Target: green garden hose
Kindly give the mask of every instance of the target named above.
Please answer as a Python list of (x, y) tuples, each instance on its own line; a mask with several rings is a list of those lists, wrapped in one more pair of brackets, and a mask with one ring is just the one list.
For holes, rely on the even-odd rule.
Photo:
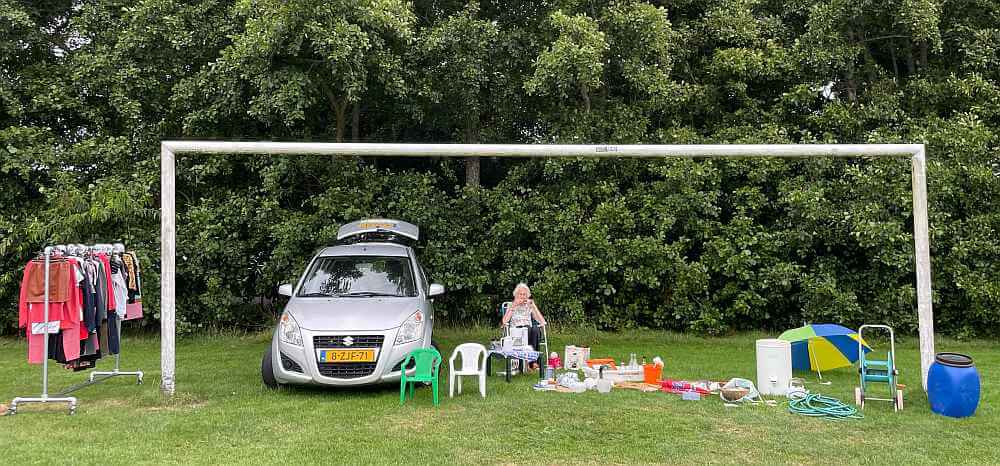
[(823, 396), (819, 394), (807, 394), (800, 398), (791, 399), (789, 402), (789, 412), (812, 417), (823, 417), (837, 420), (844, 419), (862, 419), (863, 417), (854, 406), (847, 405), (834, 398)]

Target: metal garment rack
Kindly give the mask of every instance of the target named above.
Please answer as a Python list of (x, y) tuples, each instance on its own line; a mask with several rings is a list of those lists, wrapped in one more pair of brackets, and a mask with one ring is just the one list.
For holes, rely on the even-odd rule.
[[(48, 333), (44, 341), (43, 380), (43, 392), (40, 398), (16, 398), (12, 401), (9, 414), (16, 414), (18, 403), (28, 403), (37, 402), (41, 403), (60, 402), (70, 403), (70, 414), (74, 414), (77, 404), (77, 398), (64, 396), (78, 390), (117, 376), (137, 376), (137, 384), (142, 384), (144, 374), (141, 370), (131, 371), (122, 371), (120, 366), (121, 352), (121, 330), (123, 321), (119, 321), (116, 331), (119, 343), (119, 351), (115, 355), (115, 366), (113, 371), (91, 371), (87, 381), (69, 387), (58, 393), (58, 397), (48, 397)], [(45, 307), (44, 316), (46, 333), (48, 328), (48, 301), (49, 263), (53, 250), (66, 251), (89, 251), (109, 253), (124, 253), (125, 249), (121, 243), (111, 244), (97, 244), (89, 246), (79, 244), (67, 246), (60, 245), (45, 248), (45, 259), (46, 263), (45, 278)]]
[[(45, 267), (44, 276), (44, 321), (42, 329), (43, 341), (43, 365), (42, 392), (39, 397), (17, 397), (13, 399), (8, 414), (12, 415), (17, 413), (18, 404), (29, 403), (68, 403), (70, 415), (74, 414), (77, 406), (77, 398), (71, 396), (67, 397), (60, 396), (52, 397), (48, 396), (48, 358), (49, 322), (49, 291), (50, 273), (49, 268), (53, 247), (45, 247), (44, 254)], [(31, 322), (29, 317), (29, 332), (34, 334), (35, 324)]]

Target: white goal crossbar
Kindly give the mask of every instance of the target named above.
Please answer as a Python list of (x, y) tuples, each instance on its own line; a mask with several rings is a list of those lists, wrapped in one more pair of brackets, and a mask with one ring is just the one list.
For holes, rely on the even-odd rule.
[(397, 157), (466, 157), (470, 156), (539, 158), (552, 157), (590, 158), (716, 158), (907, 157), (911, 159), (913, 218), (921, 368), (923, 386), (926, 391), (927, 374), (934, 357), (934, 339), (926, 180), (926, 157), (924, 144), (740, 145), (540, 145), (329, 143), (186, 141), (161, 141), (161, 391), (172, 395), (176, 389), (175, 366), (175, 330), (176, 298), (175, 294), (176, 238), (176, 157), (180, 154), (248, 154), (327, 155)]

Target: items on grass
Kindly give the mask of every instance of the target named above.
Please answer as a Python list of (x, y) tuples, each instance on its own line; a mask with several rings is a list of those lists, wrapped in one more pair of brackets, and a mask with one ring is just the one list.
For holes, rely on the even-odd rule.
[(789, 381), (789, 387), (786, 393), (787, 398), (791, 399), (802, 398), (810, 392), (804, 388), (804, 380), (800, 378), (794, 378)]
[(777, 338), (791, 342), (792, 364), (793, 370), (809, 370), (817, 372), (820, 379), (822, 379), (822, 371), (851, 366), (859, 359), (859, 346), (865, 353), (872, 349), (862, 340), (854, 330), (835, 324), (811, 324), (784, 332)]
[(643, 392), (657, 392), (661, 391), (661, 387), (659, 384), (634, 382), (622, 382), (614, 385), (618, 388), (636, 390)]
[(562, 365), (561, 360), (557, 352), (551, 352), (549, 356), (547, 367), (554, 369), (560, 369)]
[(615, 362), (613, 358), (593, 358), (586, 361), (585, 367), (595, 369), (600, 366), (604, 366), (608, 367), (612, 369), (617, 369)]
[(682, 395), (685, 393), (695, 393), (701, 396), (709, 395), (718, 390), (721, 384), (717, 382), (705, 381), (690, 381), (667, 379), (661, 382), (661, 390), (666, 393), (670, 393)]
[(751, 380), (740, 378), (733, 378), (723, 385), (719, 390), (720, 398), (729, 403), (754, 402), (758, 402), (762, 400), (761, 395)]
[(586, 366), (586, 362), (590, 357), (590, 347), (582, 347), (569, 345), (565, 347), (565, 359), (564, 363), (567, 370), (579, 370)]
[(807, 394), (801, 398), (789, 399), (789, 412), (805, 416), (838, 420), (847, 419), (862, 419), (863, 417), (855, 407), (846, 404), (834, 398), (824, 396), (820, 394)]
[(406, 399), (407, 385), (409, 389), (409, 398), (413, 399), (414, 384), (419, 383), (431, 383), (433, 392), (433, 403), (436, 407), (439, 403), (438, 396), (438, 386), (439, 370), (442, 358), (439, 352), (433, 348), (420, 348), (412, 350), (402, 362), (401, 367), (409, 367), (410, 362), (414, 363), (414, 375), (407, 375), (405, 371), (401, 371), (400, 386), (400, 405), (404, 404)]
[[(897, 384), (899, 373), (895, 363), (894, 331), (891, 327), (884, 325), (862, 325), (858, 331), (859, 376), (860, 382), (859, 386), (855, 388), (855, 403), (863, 410), (866, 400), (888, 401), (893, 403), (894, 411), (900, 411), (903, 407), (903, 393)], [(870, 359), (861, 348), (863, 344), (863, 333), (864, 329), (881, 329), (887, 331), (890, 342), (890, 347), (885, 360)], [(870, 396), (869, 385), (873, 383), (885, 383), (888, 387), (889, 398), (879, 398)]]
[(791, 345), (788, 341), (779, 339), (758, 339), (756, 343), (756, 355), (757, 385), (761, 394), (770, 395), (785, 396), (792, 374)]
[[(454, 397), (455, 388), (457, 383), (458, 393), (461, 394), (462, 388), (462, 376), (475, 376), (478, 381), (480, 394), (484, 399), (486, 395), (486, 365), (487, 351), (485, 347), (477, 343), (465, 343), (456, 347), (451, 356), (449, 362), (449, 397)], [(457, 369), (454, 362), (460, 357), (461, 361), (461, 366)]]
[(558, 385), (566, 388), (575, 393), (581, 393), (587, 390), (587, 385), (579, 379), (579, 375), (575, 372), (564, 372), (557, 380)]
[(981, 383), (979, 374), (973, 362), (972, 358), (964, 354), (943, 352), (936, 355), (935, 360), (929, 369), (927, 381), (927, 394), (931, 409), (935, 413), (946, 416), (958, 418), (970, 416), (974, 414), (979, 404)]
[[(654, 383), (658, 382), (662, 369), (662, 359), (657, 358), (659, 363), (650, 364), (648, 382), (647, 378), (645, 365), (640, 365), (637, 360), (635, 353), (632, 353), (628, 363), (621, 361), (621, 365), (616, 365), (612, 358), (595, 358), (587, 360), (586, 365), (582, 368), (586, 378), (602, 378), (610, 380), (612, 383), (631, 382), (643, 382)], [(603, 377), (599, 372), (603, 369)]]

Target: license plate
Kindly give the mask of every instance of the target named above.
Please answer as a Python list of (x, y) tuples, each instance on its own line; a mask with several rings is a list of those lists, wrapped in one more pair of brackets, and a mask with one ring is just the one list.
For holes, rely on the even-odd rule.
[(319, 350), (319, 361), (327, 363), (365, 362), (375, 362), (375, 349), (358, 349), (342, 350), (338, 349), (336, 350)]

